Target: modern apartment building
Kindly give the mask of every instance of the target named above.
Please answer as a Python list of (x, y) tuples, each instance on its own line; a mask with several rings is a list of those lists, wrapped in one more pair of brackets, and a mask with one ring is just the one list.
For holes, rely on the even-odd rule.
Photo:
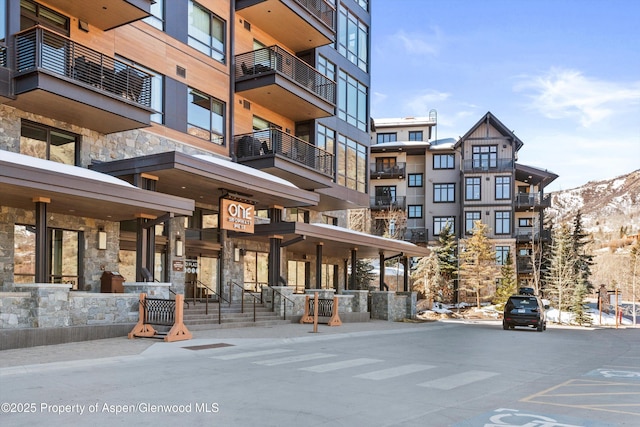
[(435, 117), (394, 119), (376, 119), (371, 150), (371, 182), (370, 187), (372, 216), (378, 225), (378, 233), (389, 229), (389, 217), (394, 215), (407, 223), (394, 234), (412, 242), (435, 245), (443, 227), (449, 223), (458, 239), (468, 236), (477, 220), (487, 224), (498, 264), (503, 264), (509, 252), (517, 268), (518, 280), (521, 285), (527, 284), (533, 277), (536, 254), (540, 254), (540, 243), (550, 240), (549, 230), (545, 230), (543, 225), (544, 209), (550, 206), (550, 197), (544, 195), (544, 188), (558, 176), (546, 170), (518, 163), (518, 152), (524, 143), (489, 111), (459, 139), (428, 140), (436, 124)]
[(384, 254), (425, 255), (425, 249), (407, 242), (347, 231), (345, 209), (368, 206), (370, 43), (371, 20), (369, 0), (105, 0), (97, 2), (66, 0), (0, 0), (0, 213), (0, 286), (9, 293), (26, 284), (61, 284), (78, 291), (99, 292), (104, 272), (117, 272), (129, 282), (157, 281), (170, 283), (173, 291), (190, 295), (215, 293), (235, 300), (246, 290), (285, 283), (302, 292), (305, 288), (348, 289), (347, 272), (357, 258)]

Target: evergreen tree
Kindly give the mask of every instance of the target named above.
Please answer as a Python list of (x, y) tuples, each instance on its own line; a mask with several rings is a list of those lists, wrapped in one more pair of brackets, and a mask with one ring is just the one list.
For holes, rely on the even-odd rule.
[(587, 314), (586, 309), (585, 299), (588, 292), (585, 284), (578, 277), (578, 281), (574, 287), (571, 300), (572, 302), (570, 309), (574, 316), (574, 322), (579, 325), (591, 325), (591, 317)]
[[(551, 254), (551, 245), (541, 239), (539, 247), (540, 249), (539, 263), (537, 265), (537, 271), (533, 272), (537, 275), (537, 279), (539, 282), (539, 293), (541, 296), (545, 296), (545, 289), (547, 286), (547, 278), (549, 274)], [(544, 223), (544, 230), (549, 232), (553, 236), (554, 228), (553, 221), (549, 218), (545, 216)]]
[(574, 290), (575, 278), (575, 259), (573, 255), (572, 242), (572, 236), (569, 228), (566, 224), (562, 224), (558, 229), (554, 230), (551, 248), (551, 255), (549, 268), (546, 279), (546, 296), (553, 301), (558, 310), (563, 311), (568, 311), (571, 306), (571, 296)]
[(374, 280), (376, 276), (372, 272), (373, 266), (369, 260), (363, 259), (356, 259), (355, 286), (355, 290), (369, 290), (371, 284)]
[(439, 244), (435, 250), (438, 260), (441, 279), (440, 284), (440, 292), (445, 300), (452, 299), (453, 281), (457, 278), (458, 272), (457, 245), (456, 238), (452, 230), (451, 224), (447, 223), (441, 230), (438, 238)]
[(492, 302), (496, 305), (496, 309), (501, 310), (503, 309), (506, 302), (510, 296), (516, 293), (517, 283), (515, 275), (515, 271), (511, 254), (509, 250), (505, 262), (501, 268), (501, 275), (499, 283), (497, 287), (495, 295)]
[(464, 251), (459, 254), (460, 258), (460, 273), (461, 284), (460, 289), (469, 292), (474, 292), (476, 299), (476, 306), (479, 308), (482, 293), (491, 287), (495, 282), (495, 278), (497, 271), (495, 253), (487, 236), (487, 225), (479, 221), (475, 221), (471, 237), (463, 240)]
[(574, 219), (572, 237), (572, 251), (576, 259), (574, 267), (575, 268), (576, 276), (580, 278), (586, 287), (587, 291), (593, 290), (593, 285), (590, 281), (591, 273), (591, 267), (594, 263), (592, 254), (588, 252), (589, 247), (592, 243), (591, 236), (584, 231), (582, 220), (582, 213), (579, 209)]

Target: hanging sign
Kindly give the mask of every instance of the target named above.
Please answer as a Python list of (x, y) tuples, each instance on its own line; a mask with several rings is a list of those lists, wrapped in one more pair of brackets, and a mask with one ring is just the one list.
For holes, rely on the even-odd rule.
[(253, 234), (254, 232), (254, 206), (251, 204), (223, 198), (220, 201), (220, 228), (228, 230), (237, 231)]

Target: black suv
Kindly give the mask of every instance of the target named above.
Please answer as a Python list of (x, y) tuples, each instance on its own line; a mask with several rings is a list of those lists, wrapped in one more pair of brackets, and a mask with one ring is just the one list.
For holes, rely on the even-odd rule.
[(544, 306), (540, 298), (527, 292), (526, 294), (514, 295), (509, 298), (504, 308), (503, 325), (503, 330), (512, 329), (516, 326), (532, 326), (536, 328), (538, 332), (546, 331), (546, 323), (545, 310), (549, 306)]

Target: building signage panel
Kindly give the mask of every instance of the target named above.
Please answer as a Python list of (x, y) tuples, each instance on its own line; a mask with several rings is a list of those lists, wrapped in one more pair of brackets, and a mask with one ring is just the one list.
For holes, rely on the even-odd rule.
[(254, 232), (254, 205), (224, 198), (221, 199), (220, 212), (220, 228), (223, 229), (253, 234)]

